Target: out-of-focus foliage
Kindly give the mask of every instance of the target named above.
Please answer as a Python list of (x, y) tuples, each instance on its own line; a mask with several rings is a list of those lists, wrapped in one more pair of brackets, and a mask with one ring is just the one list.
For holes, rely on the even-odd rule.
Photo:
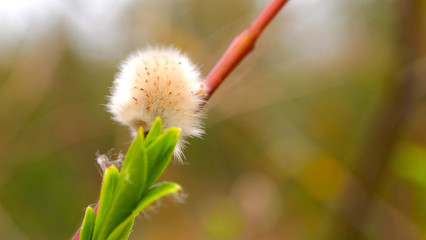
[[(284, 8), (259, 39), (254, 50), (217, 91), (207, 106), (206, 135), (201, 139), (192, 139), (186, 151), (186, 164), (172, 164), (163, 177), (180, 183), (189, 195), (185, 204), (162, 207), (147, 220), (144, 216), (137, 220), (131, 239), (324, 239), (335, 226), (333, 221), (348, 181), (357, 181), (351, 170), (359, 158), (359, 153), (371, 135), (373, 120), (392, 90), (392, 83), (407, 70), (414, 71), (419, 82), (413, 107), (390, 152), (391, 160), (374, 195), (373, 209), (363, 231), (367, 239), (424, 239), (426, 235), (426, 190), (425, 186), (426, 150), (426, 84), (425, 80), (426, 6), (422, 0), (333, 0), (327, 1), (293, 0)], [(132, 140), (126, 128), (112, 122), (104, 106), (118, 63), (134, 49), (155, 43), (172, 44), (186, 52), (199, 65), (206, 76), (236, 34), (243, 30), (268, 2), (261, 0), (235, 0), (133, 1), (36, 0), (32, 1), (5, 1), (0, 7), (0, 239), (66, 239), (72, 236), (80, 224), (87, 204), (97, 202), (101, 178), (95, 162), (96, 153), (110, 153), (112, 159), (127, 149)], [(407, 16), (401, 14), (405, 2), (414, 2), (419, 17), (411, 36), (401, 30), (401, 23)], [(415, 49), (417, 57), (411, 62), (402, 61), (404, 53), (411, 51), (402, 40), (407, 35), (421, 46)]]

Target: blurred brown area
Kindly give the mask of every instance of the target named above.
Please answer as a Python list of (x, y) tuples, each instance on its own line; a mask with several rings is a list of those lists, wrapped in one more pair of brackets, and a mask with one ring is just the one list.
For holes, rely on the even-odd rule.
[[(183, 204), (166, 198), (138, 219), (130, 239), (206, 239), (210, 240), (291, 239), (426, 239), (426, 3), (421, 0), (332, 0), (326, 1), (292, 0), (280, 13), (260, 38), (254, 50), (237, 68), (213, 96), (209, 104), (205, 124), (206, 135), (201, 139), (193, 139), (186, 151), (185, 165), (172, 164), (161, 179), (179, 182), (188, 196)], [(69, 239), (81, 223), (85, 207), (97, 201), (102, 176), (95, 162), (96, 153), (110, 153), (112, 158), (126, 151), (131, 139), (126, 128), (113, 122), (103, 105), (120, 61), (135, 49), (151, 44), (171, 44), (185, 51), (199, 66), (206, 76), (233, 38), (247, 26), (269, 1), (224, 0), (140, 1), (35, 0), (31, 1), (3, 1), (0, 5), (0, 239)]]

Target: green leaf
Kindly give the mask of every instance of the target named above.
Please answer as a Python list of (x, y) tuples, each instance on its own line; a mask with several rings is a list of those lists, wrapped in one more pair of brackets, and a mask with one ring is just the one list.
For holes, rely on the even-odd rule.
[(86, 210), (84, 219), (83, 221), (81, 230), (80, 235), (80, 240), (91, 240), (92, 238), (93, 231), (95, 226), (96, 215), (93, 209), (94, 208), (88, 207)]
[(128, 150), (121, 169), (121, 173), (114, 167), (108, 168), (105, 174), (100, 197), (99, 208), (99, 212), (94, 223), (94, 230), (92, 239), (103, 240), (127, 239), (132, 228), (135, 217), (150, 204), (162, 197), (168, 194), (180, 192), (181, 188), (178, 184), (170, 182), (165, 182), (152, 186), (156, 182), (170, 162), (173, 152), (178, 140), (180, 129), (175, 128), (171, 128), (162, 133), (162, 126), (161, 119), (157, 117), (145, 140), (143, 130), (139, 129), (138, 134)]
[(124, 161), (123, 164), (120, 175), (120, 179), (124, 185), (119, 187), (124, 188), (122, 187), (128, 186), (131, 188), (136, 188), (136, 192), (133, 193), (137, 202), (145, 191), (151, 186), (146, 184), (146, 181), (148, 173), (148, 165), (146, 151), (144, 145), (144, 136), (142, 128), (139, 128), (138, 134), (133, 142), (129, 148)]
[(150, 185), (146, 185), (147, 171), (147, 162), (145, 148), (143, 145), (143, 130), (140, 128), (138, 134), (128, 150), (121, 170), (118, 188), (115, 194), (116, 195), (110, 207), (111, 211), (109, 212), (108, 217), (103, 223), (103, 225), (96, 239), (104, 240), (112, 231), (130, 215), (142, 196), (143, 194)]
[(129, 217), (115, 229), (114, 230), (108, 237), (107, 240), (127, 240), (127, 239), (129, 236), (134, 223), (135, 217)]
[(96, 239), (97, 236), (109, 211), (113, 201), (119, 180), (119, 173), (116, 167), (110, 165), (105, 171), (102, 184), (101, 191), (98, 208), (98, 213), (96, 219), (93, 236), (93, 239)]
[(178, 184), (173, 182), (161, 182), (151, 187), (150, 189), (143, 197), (140, 201), (133, 213), (134, 217), (135, 217), (141, 212), (148, 206), (160, 198), (170, 194), (178, 194), (182, 191), (182, 187)]
[(161, 134), (162, 130), (162, 123), (161, 118), (157, 117), (150, 129), (148, 135), (147, 135), (144, 143), (145, 147), (147, 147)]
[(108, 236), (107, 240), (116, 240), (127, 239), (128, 237), (135, 218), (141, 212), (148, 206), (160, 198), (170, 194), (177, 194), (182, 190), (181, 186), (176, 183), (170, 182), (161, 182), (161, 183), (154, 185), (143, 197), (135, 209), (129, 217), (124, 221)]
[(180, 129), (174, 128), (169, 128), (148, 147), (146, 151), (149, 158), (149, 175), (147, 179), (147, 185), (150, 186), (155, 183), (162, 174), (170, 162), (173, 154), (174, 149), (179, 137)]

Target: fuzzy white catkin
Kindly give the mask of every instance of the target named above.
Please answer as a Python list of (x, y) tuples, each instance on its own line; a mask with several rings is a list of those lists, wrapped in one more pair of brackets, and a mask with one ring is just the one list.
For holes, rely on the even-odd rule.
[(163, 124), (163, 130), (172, 127), (178, 127), (182, 129), (178, 144), (175, 149), (175, 156), (181, 160), (183, 146), (187, 137), (198, 137), (204, 132), (201, 128), (201, 119), (202, 115), (199, 110), (200, 104), (204, 101), (201, 92), (201, 75), (196, 65), (185, 55), (175, 48), (169, 47), (148, 47), (130, 55), (120, 66), (120, 70), (114, 81), (109, 102), (107, 105), (109, 112), (113, 115), (113, 119), (118, 122), (129, 127), (135, 137), (139, 127), (143, 127), (144, 131), (149, 131), (156, 117), (161, 117)]

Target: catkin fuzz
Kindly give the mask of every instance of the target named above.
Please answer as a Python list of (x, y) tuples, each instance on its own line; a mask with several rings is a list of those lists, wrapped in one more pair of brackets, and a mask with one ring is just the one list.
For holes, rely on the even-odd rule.
[(181, 132), (179, 142), (175, 149), (175, 156), (181, 158), (182, 148), (187, 137), (199, 137), (203, 132), (201, 125), (201, 115), (199, 108), (203, 101), (201, 93), (201, 75), (196, 65), (185, 55), (175, 48), (169, 47), (149, 47), (130, 55), (121, 65), (119, 72), (114, 80), (112, 89), (107, 106), (109, 111), (113, 116), (114, 120), (129, 127), (134, 137), (141, 126), (145, 131), (149, 131), (156, 117), (161, 117), (163, 124), (163, 128), (176, 127), (181, 128)]

